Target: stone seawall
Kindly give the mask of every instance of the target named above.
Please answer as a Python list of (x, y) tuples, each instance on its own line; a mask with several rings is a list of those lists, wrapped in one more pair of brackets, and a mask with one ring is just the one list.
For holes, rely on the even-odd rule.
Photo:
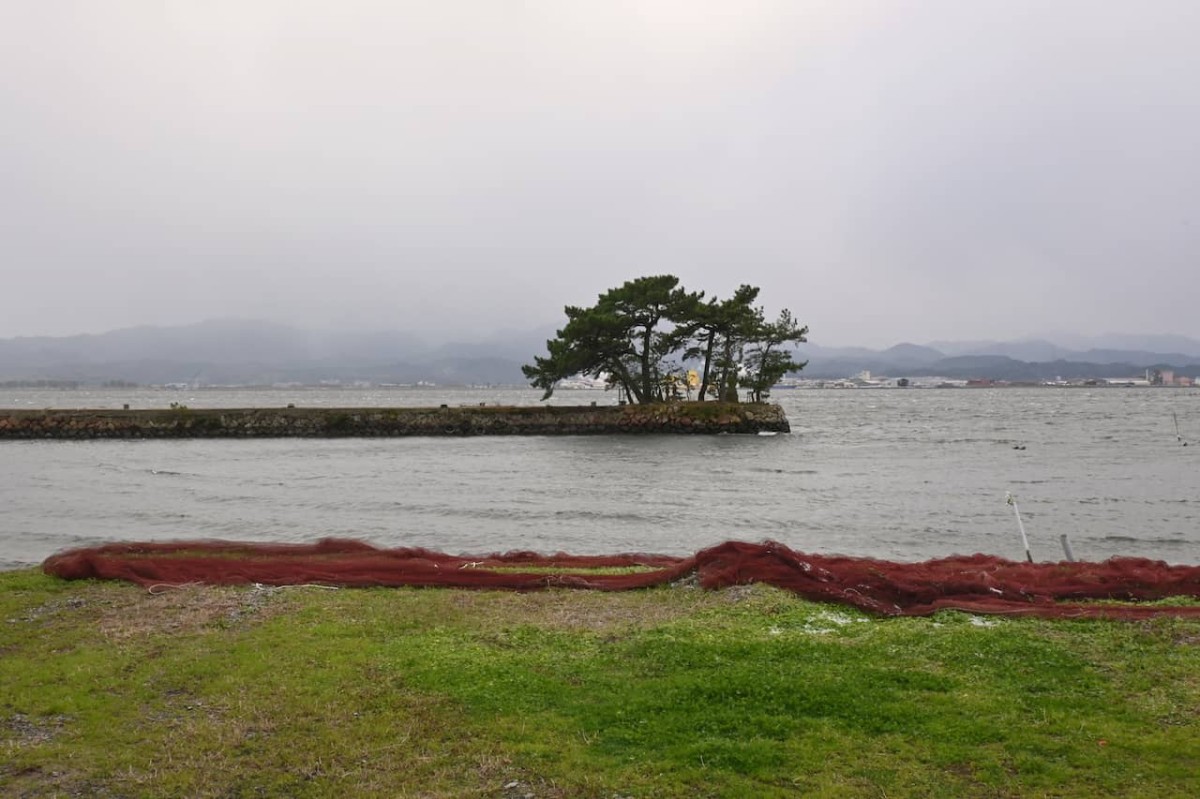
[(510, 435), (687, 434), (790, 432), (789, 422), (779, 405), (698, 402), (596, 407), (586, 406), (383, 408), (192, 409), (188, 408), (117, 410), (0, 410), (0, 439), (72, 439), (439, 436)]

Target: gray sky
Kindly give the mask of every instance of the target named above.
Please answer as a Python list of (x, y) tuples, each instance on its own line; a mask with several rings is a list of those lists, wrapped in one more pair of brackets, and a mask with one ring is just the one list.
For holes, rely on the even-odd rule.
[(642, 274), (676, 273), (688, 287), (727, 296), (741, 281), (761, 285), (768, 310), (789, 306), (823, 344), (885, 346), (904, 340), (1012, 338), (1053, 331), (1174, 333), (1200, 337), (1200, 1), (932, 0), (928, 2), (639, 0), (466, 2), (248, 0), (72, 2), (4, 0), (0, 4), (0, 336), (94, 332), (131, 325), (187, 323), (218, 316), (255, 317), (317, 326), (486, 330), (559, 322), (563, 304), (588, 304), (604, 289)]

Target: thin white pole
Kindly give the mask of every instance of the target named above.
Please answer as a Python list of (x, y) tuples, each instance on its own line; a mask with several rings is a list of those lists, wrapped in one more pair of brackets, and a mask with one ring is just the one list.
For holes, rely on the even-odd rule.
[(1015, 496), (1010, 492), (1006, 492), (1006, 502), (1014, 508), (1014, 512), (1025, 551), (1028, 562), (1033, 563), (1029, 542), (1023, 524), (1019, 511)]

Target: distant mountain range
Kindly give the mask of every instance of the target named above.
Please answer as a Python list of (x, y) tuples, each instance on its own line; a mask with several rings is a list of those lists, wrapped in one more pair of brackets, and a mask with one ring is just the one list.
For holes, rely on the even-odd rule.
[(147, 384), (194, 383), (209, 385), (258, 385), (287, 382), (358, 381), (409, 383), (428, 381), (449, 384), (513, 384), (523, 381), (519, 366), (545, 347), (545, 340), (556, 331), (501, 331), (482, 341), (432, 343), (409, 331), (363, 332), (334, 332), (307, 330), (256, 320), (213, 320), (179, 327), (134, 327), (101, 334), (64, 337), (25, 337), (0, 339), (0, 380), (65, 380), (92, 383), (121, 380)]
[[(480, 341), (434, 343), (411, 331), (361, 332), (314, 331), (255, 320), (214, 320), (179, 327), (135, 327), (90, 336), (0, 338), (0, 381), (62, 380), (95, 383), (117, 380), (148, 384), (194, 383), (211, 385), (371, 381), (377, 383), (522, 384), (520, 366), (544, 351), (546, 339), (554, 336), (554, 328), (500, 331)], [(865, 371), (894, 377), (935, 376), (964, 379), (981, 378), (1016, 381), (1137, 376), (1149, 368), (1170, 368), (1190, 376), (1200, 375), (1200, 341), (1178, 336), (1108, 336), (1101, 339), (1062, 337), (1057, 343), (1046, 340), (1009, 341), (937, 342), (922, 346), (905, 342), (884, 350), (828, 347), (813, 343), (799, 346), (797, 356), (810, 362), (801, 375), (816, 378), (841, 378)]]
[[(978, 378), (1015, 381), (1071, 380), (1075, 379), (1133, 377), (1143, 374), (1147, 368), (1167, 368), (1192, 377), (1200, 373), (1200, 341), (1176, 336), (1129, 336), (1127, 342), (1118, 336), (1107, 336), (1103, 347), (1092, 346), (1086, 349), (1071, 349), (1046, 340), (954, 342), (937, 342), (926, 346), (904, 343), (880, 351), (858, 348), (834, 348), (811, 344), (800, 345), (797, 356), (809, 362), (802, 375), (815, 378), (841, 378), (865, 371), (895, 377), (910, 376), (939, 376), (962, 379)], [(1171, 352), (1136, 348), (1154, 343), (1171, 344)]]

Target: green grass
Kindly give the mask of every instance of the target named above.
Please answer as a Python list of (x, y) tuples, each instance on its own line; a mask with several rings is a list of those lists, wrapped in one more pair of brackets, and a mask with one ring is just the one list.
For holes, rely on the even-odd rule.
[(154, 596), (127, 584), (65, 583), (28, 571), (0, 574), (0, 796), (451, 797), (867, 796), (872, 797), (1191, 797), (1200, 795), (1200, 622), (1162, 619), (1144, 623), (986, 619), (950, 612), (928, 619), (874, 619), (844, 608), (816, 605), (763, 585), (711, 593), (682, 586), (627, 593), (552, 591), (532, 594), (402, 589), (363, 590), (192, 588)]

